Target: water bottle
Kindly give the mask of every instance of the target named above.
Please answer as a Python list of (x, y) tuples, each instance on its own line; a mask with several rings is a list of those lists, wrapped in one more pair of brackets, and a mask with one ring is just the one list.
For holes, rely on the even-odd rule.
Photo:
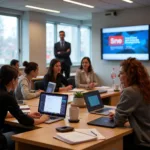
[(117, 76), (116, 73), (115, 68), (113, 68), (111, 73), (112, 85), (113, 90), (114, 89), (116, 76)]

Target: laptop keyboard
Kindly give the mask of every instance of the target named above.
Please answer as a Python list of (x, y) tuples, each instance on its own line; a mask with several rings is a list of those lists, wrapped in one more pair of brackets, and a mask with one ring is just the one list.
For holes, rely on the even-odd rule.
[(103, 108), (100, 110), (95, 111), (95, 112), (102, 113), (107, 111), (112, 110), (112, 108), (108, 108), (107, 107)]
[(54, 120), (60, 118), (55, 116), (50, 116), (50, 119), (48, 120)]

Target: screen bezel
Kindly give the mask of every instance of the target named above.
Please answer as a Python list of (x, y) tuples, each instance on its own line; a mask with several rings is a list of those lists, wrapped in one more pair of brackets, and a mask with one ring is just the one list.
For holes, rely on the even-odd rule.
[(52, 88), (52, 92), (54, 92), (56, 87), (56, 83), (52, 82), (48, 82), (47, 89), (46, 88), (46, 93), (50, 93), (51, 92), (47, 92), (49, 86), (52, 85), (53, 87)]
[[(87, 108), (89, 112), (99, 109), (104, 108), (104, 105), (101, 98), (99, 91), (90, 91), (92, 92), (83, 93), (84, 98)], [(100, 103), (101, 104), (93, 107), (91, 107), (89, 102), (88, 99), (89, 96), (94, 96), (95, 94), (98, 98)]]
[(149, 61), (150, 59), (150, 41), (149, 43), (150, 37), (150, 25), (149, 24), (146, 24), (142, 25), (138, 25), (124, 26), (111, 27), (105, 28), (101, 28), (100, 31), (100, 39), (101, 37), (100, 41), (101, 47), (100, 45), (101, 51), (101, 60), (112, 61), (120, 61), (125, 60), (120, 58), (121, 59), (104, 59), (103, 56), (104, 52), (103, 39), (103, 30), (106, 29), (112, 28), (127, 27), (131, 27), (142, 26), (147, 25), (149, 29), (148, 30), (148, 59), (147, 60), (143, 60), (139, 59), (137, 60), (144, 61)]
[[(52, 116), (64, 117), (65, 118), (66, 117), (66, 113), (68, 102), (68, 95), (66, 94), (61, 94), (51, 93), (47, 93), (43, 92), (40, 94), (40, 98), (38, 107), (38, 112), (40, 112), (42, 114), (46, 114)], [(39, 109), (40, 108), (41, 100), (41, 96), (43, 95), (47, 95), (60, 96), (66, 96), (67, 98), (65, 108), (65, 114), (63, 115), (54, 113), (50, 113), (42, 111)]]

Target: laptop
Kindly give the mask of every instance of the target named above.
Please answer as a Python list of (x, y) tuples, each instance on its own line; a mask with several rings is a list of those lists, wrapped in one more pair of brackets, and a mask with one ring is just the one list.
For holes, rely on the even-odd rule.
[(39, 112), (42, 114), (46, 114), (50, 116), (50, 119), (44, 123), (51, 123), (65, 119), (66, 115), (67, 105), (68, 99), (68, 95), (63, 94), (47, 93), (41, 93), (40, 98), (38, 109), (38, 113)]
[(90, 114), (91, 113), (104, 115), (108, 115), (110, 110), (114, 110), (114, 108), (110, 107), (104, 107), (102, 100), (100, 96), (100, 95), (99, 91), (90, 91), (92, 92), (83, 93), (83, 94), (85, 101), (85, 102), (87, 106), (87, 108)]
[(55, 91), (56, 83), (52, 82), (49, 82), (46, 90), (47, 93), (51, 93)]
[(105, 127), (114, 128), (116, 127), (116, 125), (114, 121), (115, 120), (110, 120), (110, 118), (106, 117), (101, 117), (99, 118), (94, 120), (87, 123), (88, 125), (99, 126)]

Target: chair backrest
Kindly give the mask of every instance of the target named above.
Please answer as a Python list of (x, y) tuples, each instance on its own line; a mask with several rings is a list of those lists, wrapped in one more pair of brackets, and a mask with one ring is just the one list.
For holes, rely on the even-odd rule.
[(71, 85), (72, 85), (74, 89), (76, 87), (75, 82), (75, 77), (71, 77), (67, 79), (67, 80), (70, 86)]
[(40, 90), (38, 89), (44, 90), (44, 81), (42, 80), (38, 80), (40, 81), (35, 81), (34, 84), (34, 89), (36, 90)]

